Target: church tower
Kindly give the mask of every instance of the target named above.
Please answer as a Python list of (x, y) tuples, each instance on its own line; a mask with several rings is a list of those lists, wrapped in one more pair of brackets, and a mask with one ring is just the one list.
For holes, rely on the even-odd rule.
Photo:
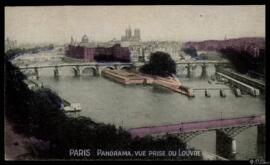
[(70, 45), (75, 45), (75, 42), (72, 36), (71, 37)]
[(140, 29), (136, 28), (134, 31), (134, 37), (136, 41), (140, 41), (141, 40), (140, 35)]

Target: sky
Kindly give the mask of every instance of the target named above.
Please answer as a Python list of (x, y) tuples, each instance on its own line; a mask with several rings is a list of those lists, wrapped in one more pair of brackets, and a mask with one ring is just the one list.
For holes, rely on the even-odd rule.
[(71, 35), (79, 42), (85, 33), (92, 41), (107, 41), (114, 38), (119, 39), (125, 34), (125, 29), (129, 26), (133, 29), (138, 27), (141, 31), (141, 37), (143, 41), (154, 40), (196, 41), (212, 39), (224, 39), (225, 35), (227, 38), (250, 37), (265, 37), (265, 5), (221, 6), (209, 6), (175, 5), (171, 6), (43, 6), (21, 7), (5, 7), (5, 38), (16, 39), (18, 43), (40, 43), (44, 42), (59, 43), (66, 43), (70, 41)]

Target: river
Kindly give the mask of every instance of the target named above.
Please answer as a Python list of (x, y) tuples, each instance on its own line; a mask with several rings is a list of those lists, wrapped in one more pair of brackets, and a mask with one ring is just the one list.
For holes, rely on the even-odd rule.
[[(79, 77), (74, 77), (71, 68), (60, 69), (60, 76), (58, 80), (53, 77), (53, 68), (48, 69), (39, 69), (40, 80), (43, 84), (57, 91), (59, 95), (71, 102), (80, 103), (83, 110), (79, 115), (91, 117), (94, 121), (114, 124), (125, 128), (176, 123), (186, 121), (205, 120), (219, 118), (235, 117), (249, 115), (265, 115), (265, 100), (264, 96), (255, 97), (248, 95), (241, 97), (236, 97), (230, 90), (226, 90), (227, 97), (223, 98), (219, 96), (219, 91), (211, 91), (212, 96), (208, 98), (204, 96), (204, 91), (195, 91), (195, 98), (189, 98), (184, 95), (172, 92), (166, 89), (152, 86), (138, 85), (125, 86), (102, 77), (97, 77), (90, 74), (86, 74)], [(261, 156), (257, 154), (257, 127), (252, 127), (236, 135), (237, 147), (237, 152), (236, 159), (246, 159), (255, 158)], [(177, 74), (180, 80), (184, 85), (195, 88), (214, 87), (229, 87), (223, 84), (215, 84), (215, 82), (209, 83), (207, 79), (200, 79), (201, 68), (197, 67), (193, 74), (195, 78), (186, 78), (186, 70), (179, 68)], [(207, 132), (197, 136), (188, 142), (189, 146), (213, 153), (215, 153), (215, 143), (216, 139), (215, 132)], [(209, 75), (214, 74), (214, 66), (207, 69)]]

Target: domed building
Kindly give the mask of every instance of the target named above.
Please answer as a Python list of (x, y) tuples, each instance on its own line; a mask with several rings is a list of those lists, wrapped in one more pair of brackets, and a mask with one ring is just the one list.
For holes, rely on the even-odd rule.
[(96, 47), (96, 43), (92, 41), (89, 41), (89, 39), (87, 35), (86, 34), (84, 35), (83, 36), (80, 43), (79, 44), (80, 46), (87, 47)]
[(88, 43), (89, 41), (89, 39), (87, 35), (86, 34), (82, 37), (81, 42), (82, 43)]
[(81, 42), (77, 45), (78, 44), (74, 44), (73, 45), (74, 41), (73, 37), (71, 37), (71, 41), (70, 43), (66, 49), (66, 51), (65, 55), (68, 57), (77, 59), (81, 59), (88, 62), (99, 61), (107, 61), (111, 62), (115, 61), (122, 62), (130, 62), (130, 52), (128, 47), (122, 47), (119, 42), (118, 44), (114, 39), (113, 45), (99, 46), (93, 41), (89, 41), (88, 35), (84, 35), (81, 40)]

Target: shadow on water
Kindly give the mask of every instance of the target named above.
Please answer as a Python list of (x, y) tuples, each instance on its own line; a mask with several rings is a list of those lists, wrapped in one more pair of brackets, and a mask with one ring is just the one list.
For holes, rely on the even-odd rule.
[(257, 146), (257, 156), (259, 157), (263, 157), (261, 158), (265, 159), (265, 144), (263, 143), (258, 143)]
[(153, 84), (153, 88), (152, 89), (154, 90), (151, 90), (155, 93), (164, 94), (168, 94), (175, 93), (169, 89), (166, 88), (159, 85)]
[[(219, 155), (226, 158), (230, 160), (237, 160), (239, 159), (239, 155), (238, 154), (240, 153), (237, 153), (233, 154), (231, 149), (229, 149), (231, 148), (227, 146), (225, 149), (225, 150), (219, 152), (218, 155)], [(255, 158), (260, 158), (265, 159), (265, 143), (257, 143), (256, 148), (256, 156), (253, 157)], [(240, 159), (242, 159), (241, 156), (240, 154)], [(217, 150), (216, 152), (218, 152)], [(250, 158), (252, 158), (251, 156)]]

